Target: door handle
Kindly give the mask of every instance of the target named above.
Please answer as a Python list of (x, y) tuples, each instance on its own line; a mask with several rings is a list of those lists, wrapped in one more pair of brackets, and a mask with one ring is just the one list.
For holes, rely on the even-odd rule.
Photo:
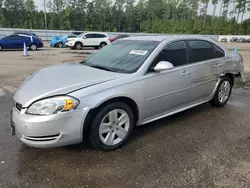
[(214, 67), (216, 68), (220, 68), (221, 66), (221, 64), (215, 64)]
[(182, 76), (189, 76), (190, 74), (190, 72), (184, 71), (183, 70)]

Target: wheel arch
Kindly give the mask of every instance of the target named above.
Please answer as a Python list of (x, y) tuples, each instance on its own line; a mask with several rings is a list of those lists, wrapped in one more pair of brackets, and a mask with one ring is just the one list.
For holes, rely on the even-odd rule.
[(83, 138), (84, 140), (87, 136), (88, 137), (89, 128), (95, 116), (104, 106), (109, 104), (111, 103), (118, 102), (122, 102), (126, 104), (130, 107), (133, 112), (135, 119), (135, 123), (136, 125), (139, 119), (139, 108), (136, 102), (132, 99), (128, 97), (124, 96), (116, 96), (118, 97), (114, 97), (101, 102), (95, 107), (91, 109), (90, 110), (87, 115), (84, 122), (83, 134)]
[(220, 77), (225, 77), (226, 76), (230, 78), (232, 82), (232, 86), (234, 86), (236, 76), (237, 75), (231, 72), (226, 72), (228, 73), (221, 74)]

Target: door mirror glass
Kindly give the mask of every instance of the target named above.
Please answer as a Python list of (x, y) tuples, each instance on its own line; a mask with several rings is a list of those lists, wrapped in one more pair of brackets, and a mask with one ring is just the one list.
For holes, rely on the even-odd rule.
[(167, 70), (170, 70), (174, 68), (173, 64), (167, 61), (161, 61), (155, 66), (154, 71), (159, 72)]

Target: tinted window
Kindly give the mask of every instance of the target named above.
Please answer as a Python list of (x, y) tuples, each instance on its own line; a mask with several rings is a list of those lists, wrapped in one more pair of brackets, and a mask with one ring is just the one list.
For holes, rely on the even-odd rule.
[(157, 66), (155, 65), (161, 61), (167, 61), (171, 63), (176, 67), (177, 66), (183, 65), (187, 63), (187, 51), (186, 46), (184, 41), (179, 41), (181, 42), (175, 42), (171, 44), (168, 45), (158, 56), (155, 60), (152, 66), (152, 67)]
[(107, 69), (112, 70), (116, 72), (127, 73), (132, 73), (137, 71), (142, 65), (147, 58), (152, 52), (159, 43), (160, 42), (154, 41), (143, 41), (125, 40), (123, 41), (121, 40), (106, 46), (99, 51), (97, 52), (88, 59), (85, 61), (85, 65), (93, 67), (98, 67), (101, 69)]
[(217, 46), (215, 45), (213, 45), (215, 50), (215, 57), (218, 58), (225, 57), (225, 54), (223, 50)]
[(25, 37), (17, 35), (13, 35), (9, 36), (3, 39), (8, 40), (23, 40), (27, 38), (28, 37)]
[(190, 56), (189, 63), (192, 63), (206, 60), (213, 59), (214, 57), (214, 55), (213, 50), (211, 46), (208, 42), (204, 41), (188, 41), (188, 43), (190, 47)]
[(84, 36), (87, 38), (94, 38), (93, 35), (94, 34), (88, 34)]
[(106, 36), (102, 34), (95, 34), (95, 38), (105, 38)]

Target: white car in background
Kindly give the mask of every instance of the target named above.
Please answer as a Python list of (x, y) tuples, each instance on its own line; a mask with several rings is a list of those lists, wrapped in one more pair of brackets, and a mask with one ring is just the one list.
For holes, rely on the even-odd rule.
[(103, 47), (111, 43), (110, 40), (110, 39), (106, 33), (99, 33), (93, 32), (89, 32), (80, 35), (75, 38), (73, 38), (66, 42), (66, 46), (67, 44), (71, 49), (75, 49), (79, 50), (83, 48), (81, 47), (93, 47), (96, 49), (102, 48)]

